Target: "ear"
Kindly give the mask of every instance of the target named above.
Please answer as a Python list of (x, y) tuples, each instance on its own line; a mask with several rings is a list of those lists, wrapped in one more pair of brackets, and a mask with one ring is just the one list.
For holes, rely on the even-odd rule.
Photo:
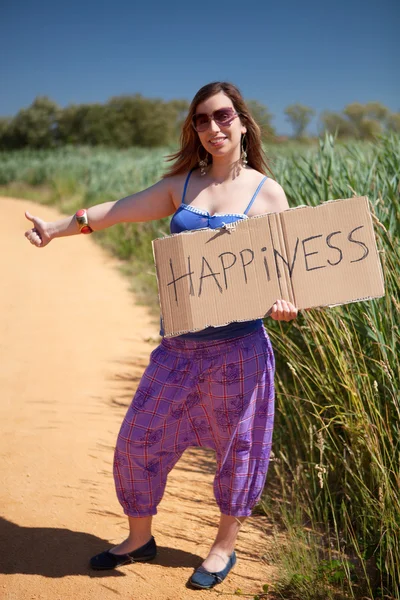
[(247, 128), (244, 126), (242, 126), (241, 130), (241, 134), (244, 135), (247, 133)]

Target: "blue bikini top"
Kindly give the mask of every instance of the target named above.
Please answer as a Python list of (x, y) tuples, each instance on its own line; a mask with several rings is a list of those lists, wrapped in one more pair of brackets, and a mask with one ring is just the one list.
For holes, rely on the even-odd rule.
[(251, 207), (267, 177), (263, 177), (249, 203), (244, 213), (233, 213), (221, 214), (217, 213), (212, 215), (207, 211), (184, 203), (190, 177), (193, 169), (188, 173), (184, 186), (181, 204), (173, 216), (170, 223), (170, 230), (171, 234), (179, 233), (183, 231), (205, 228), (215, 229), (221, 227), (225, 224), (234, 222), (241, 219), (248, 219), (247, 213)]

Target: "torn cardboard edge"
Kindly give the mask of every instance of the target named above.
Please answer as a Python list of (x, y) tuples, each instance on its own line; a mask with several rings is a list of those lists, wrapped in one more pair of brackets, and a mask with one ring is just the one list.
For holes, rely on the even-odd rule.
[(368, 198), (364, 196), (347, 199), (329, 200), (315, 207), (301, 205), (282, 212), (259, 215), (214, 229), (207, 228), (174, 234), (153, 241), (153, 253), (155, 261), (162, 318), (166, 337), (199, 331), (207, 327), (219, 327), (234, 322), (243, 322), (264, 317), (278, 297), (290, 301), (298, 308), (330, 307), (384, 296), (383, 275), (376, 244)]

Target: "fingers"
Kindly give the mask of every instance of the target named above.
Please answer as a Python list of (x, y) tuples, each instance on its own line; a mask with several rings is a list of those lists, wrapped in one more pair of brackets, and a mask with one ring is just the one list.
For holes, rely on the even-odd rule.
[(25, 213), (26, 218), (34, 224), (33, 228), (25, 232), (25, 237), (29, 240), (32, 245), (39, 247), (46, 245), (47, 241), (43, 242), (43, 228), (42, 230), (43, 222), (39, 218), (34, 216), (27, 210)]
[(30, 230), (25, 232), (25, 237), (29, 240), (31, 244), (37, 246), (37, 247), (41, 246), (42, 242), (42, 240), (38, 231), (36, 228), (34, 228)]
[(277, 299), (270, 312), (271, 318), (275, 320), (281, 320), (288, 321), (292, 320), (296, 318), (298, 313), (298, 309), (291, 303), (281, 299)]
[[(41, 238), (37, 229), (35, 227), (25, 232), (25, 236), (30, 242), (32, 244), (36, 246), (40, 246), (41, 244)], [(27, 219), (35, 223), (35, 218), (29, 211), (25, 211), (25, 215)]]

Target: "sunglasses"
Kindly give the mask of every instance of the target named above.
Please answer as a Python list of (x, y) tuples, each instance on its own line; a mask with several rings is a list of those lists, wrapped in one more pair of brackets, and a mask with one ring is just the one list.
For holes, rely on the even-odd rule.
[(227, 108), (223, 108), (216, 110), (210, 115), (206, 113), (198, 113), (193, 115), (192, 120), (192, 124), (194, 128), (197, 132), (202, 132), (206, 131), (209, 127), (211, 120), (214, 120), (216, 124), (220, 127), (225, 127), (230, 126), (234, 119), (239, 115), (235, 112), (233, 108), (229, 107)]

